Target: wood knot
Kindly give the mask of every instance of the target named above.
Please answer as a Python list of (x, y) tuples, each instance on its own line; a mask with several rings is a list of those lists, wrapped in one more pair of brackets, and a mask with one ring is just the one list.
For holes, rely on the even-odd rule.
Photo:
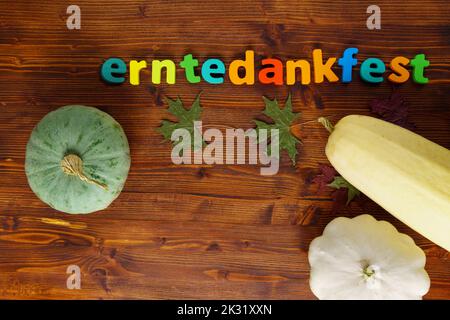
[(272, 48), (281, 45), (284, 39), (284, 34), (285, 26), (282, 24), (269, 24), (271, 25), (267, 25), (265, 29), (263, 29), (261, 34), (261, 38), (266, 44)]
[(2, 223), (2, 227), (4, 231), (14, 231), (18, 228), (19, 224), (19, 221), (17, 217), (13, 216), (6, 216), (5, 218), (4, 216)]
[(146, 13), (147, 7), (147, 5), (143, 4), (141, 6), (140, 4), (138, 8), (139, 10), (139, 16), (145, 18), (147, 18), (148, 17)]
[(202, 179), (203, 178), (208, 177), (208, 175), (205, 168), (200, 168), (197, 172), (197, 174), (196, 174), (198, 178)]
[(219, 244), (214, 242), (214, 243), (209, 244), (209, 245), (206, 250), (207, 251), (221, 251), (220, 245)]

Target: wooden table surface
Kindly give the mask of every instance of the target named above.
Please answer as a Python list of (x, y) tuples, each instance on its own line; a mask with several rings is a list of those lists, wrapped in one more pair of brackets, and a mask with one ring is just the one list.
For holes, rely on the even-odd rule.
[[(315, 299), (308, 286), (309, 272), (307, 253), (311, 240), (322, 233), (324, 226), (337, 216), (355, 216), (364, 212), (391, 222), (402, 232), (408, 233), (427, 254), (426, 269), (431, 279), (431, 288), (425, 299), (450, 299), (450, 262), (448, 252), (427, 240), (371, 202), (356, 202), (334, 214), (330, 192), (318, 192), (311, 179), (319, 172), (319, 163), (327, 163), (324, 150), (328, 133), (315, 122), (318, 116), (330, 116), (334, 122), (346, 114), (370, 114), (368, 104), (373, 98), (389, 96), (392, 86), (387, 82), (377, 86), (365, 84), (356, 76), (351, 84), (331, 83), (274, 87), (270, 85), (236, 86), (226, 80), (224, 85), (187, 84), (180, 69), (176, 85), (152, 85), (146, 70), (140, 86), (108, 86), (99, 79), (99, 68), (104, 59), (117, 55), (125, 60), (163, 58), (180, 60), (184, 54), (191, 53), (202, 61), (208, 57), (219, 57), (227, 63), (243, 56), (246, 49), (253, 49), (258, 57), (274, 56), (284, 59), (310, 59), (313, 48), (322, 48), (325, 56), (340, 56), (346, 47), (358, 46), (360, 60), (373, 56), (389, 61), (396, 55), (411, 57), (424, 52), (431, 63), (426, 72), (431, 81), (426, 85), (415, 85), (410, 81), (396, 88), (410, 104), (410, 119), (417, 127), (416, 132), (450, 149), (449, 83), (450, 79), (450, 8), (447, 0), (377, 1), (382, 13), (382, 30), (369, 31), (366, 26), (366, 9), (373, 1), (272, 0), (198, 1), (83, 1), (70, 1), (81, 7), (81, 30), (67, 30), (66, 25), (68, 1), (2, 0), (0, 4), (0, 298), (117, 299), (215, 298), (220, 299)], [(83, 104), (97, 107), (109, 113), (122, 124), (130, 142), (132, 166), (123, 192), (108, 210), (85, 216), (61, 214), (39, 201), (29, 188), (24, 171), (25, 147), (32, 129), (46, 113), (66, 104)], [(260, 117), (264, 107), (262, 95), (283, 100), (292, 92), (294, 111), (303, 113), (296, 132), (302, 139), (296, 167), (292, 167), (287, 155), (283, 154), (280, 172), (274, 176), (259, 176), (259, 166), (241, 165), (173, 165), (170, 158), (171, 147), (155, 130), (168, 115), (164, 98), (180, 96), (188, 105), (202, 91), (203, 121), (205, 125), (250, 128), (254, 117)], [(79, 265), (82, 271), (81, 290), (68, 290), (66, 268), (73, 264)]]

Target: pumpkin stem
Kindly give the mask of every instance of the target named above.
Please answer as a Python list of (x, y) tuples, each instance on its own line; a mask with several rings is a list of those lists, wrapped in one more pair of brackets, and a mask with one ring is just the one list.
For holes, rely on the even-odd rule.
[(329, 132), (330, 133), (332, 133), (334, 129), (334, 127), (330, 120), (324, 117), (320, 117), (319, 119), (318, 117), (318, 122), (322, 124)]
[(82, 160), (80, 157), (74, 154), (67, 154), (61, 161), (60, 165), (63, 172), (69, 175), (77, 176), (80, 180), (88, 183), (96, 185), (104, 190), (108, 189), (106, 185), (92, 179), (86, 176), (83, 171)]
[(376, 273), (373, 267), (371, 266), (373, 265), (370, 265), (366, 267), (363, 270), (363, 274), (366, 279), (370, 278), (372, 276)]

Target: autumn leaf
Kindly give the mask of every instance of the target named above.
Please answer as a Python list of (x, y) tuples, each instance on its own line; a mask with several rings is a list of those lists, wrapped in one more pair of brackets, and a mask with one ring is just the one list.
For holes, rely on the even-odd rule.
[[(169, 112), (178, 118), (179, 122), (174, 122), (167, 120), (163, 120), (161, 126), (156, 130), (163, 135), (165, 140), (171, 140), (172, 133), (177, 129), (186, 129), (190, 133), (191, 137), (191, 142), (193, 150), (198, 150), (203, 146), (194, 140), (194, 132), (196, 132), (201, 138), (202, 134), (198, 128), (194, 126), (194, 122), (200, 120), (202, 109), (200, 105), (200, 94), (197, 96), (190, 109), (184, 108), (183, 104), (179, 97), (175, 100), (167, 99), (166, 100), (169, 106), (168, 109)], [(174, 146), (181, 142), (181, 137), (178, 141), (174, 141)], [(204, 143), (202, 138), (202, 143)]]
[(341, 176), (339, 176), (338, 172), (331, 166), (324, 164), (320, 164), (319, 167), (321, 172), (311, 182), (318, 184), (318, 192), (324, 191), (327, 187), (331, 188), (336, 189), (332, 194), (333, 203), (333, 207), (332, 211), (335, 212), (340, 208), (349, 204), (355, 197), (360, 195), (360, 191), (358, 190)]
[(415, 126), (409, 122), (408, 118), (409, 110), (409, 106), (406, 102), (405, 98), (400, 94), (394, 91), (389, 98), (376, 99), (372, 100), (369, 104), (371, 112), (379, 116), (384, 120), (398, 125), (408, 129), (414, 129)]
[(322, 173), (318, 175), (311, 181), (319, 185), (318, 190), (320, 192), (324, 191), (326, 188), (334, 179), (338, 174), (336, 170), (331, 166), (329, 166), (325, 164), (320, 164), (319, 167), (321, 172)]
[[(280, 150), (286, 150), (294, 166), (295, 165), (297, 152), (296, 145), (301, 142), (292, 134), (290, 129), (292, 122), (300, 116), (300, 113), (296, 113), (292, 112), (292, 107), (291, 96), (289, 95), (286, 101), (283, 109), (279, 109), (278, 103), (276, 99), (272, 100), (263, 97), (265, 104), (265, 109), (263, 113), (275, 122), (271, 124), (258, 120), (254, 120), (257, 126), (258, 138), (259, 136), (259, 130), (264, 129), (268, 129), (268, 136), (270, 136), (270, 130), (275, 129), (279, 129), (279, 146)], [(270, 148), (267, 148), (268, 152), (270, 152)]]
[(347, 189), (346, 194), (347, 192), (347, 198), (346, 205), (348, 205), (355, 197), (360, 195), (360, 191), (357, 189), (341, 176), (336, 176), (334, 179), (328, 186), (338, 190), (345, 189), (343, 190)]
[(343, 208), (348, 205), (347, 204), (348, 194), (346, 189), (345, 188), (341, 188), (334, 191), (331, 195), (333, 203), (331, 211), (332, 215), (337, 213)]

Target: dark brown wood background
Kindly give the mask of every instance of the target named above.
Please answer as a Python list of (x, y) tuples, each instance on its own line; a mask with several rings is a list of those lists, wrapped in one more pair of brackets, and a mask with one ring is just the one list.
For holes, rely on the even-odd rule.
[[(362, 83), (358, 75), (348, 86), (340, 83), (290, 87), (261, 85), (248, 86), (187, 84), (180, 69), (176, 85), (152, 85), (147, 70), (140, 86), (107, 86), (99, 80), (99, 67), (104, 59), (115, 55), (124, 59), (180, 58), (188, 52), (201, 59), (218, 56), (227, 62), (242, 57), (247, 48), (255, 49), (257, 57), (310, 58), (313, 48), (323, 48), (325, 56), (340, 56), (345, 47), (358, 46), (360, 61), (372, 55), (388, 61), (399, 54), (411, 58), (423, 52), (432, 63), (426, 71), (431, 83), (420, 86), (409, 82), (397, 88), (410, 104), (412, 121), (420, 134), (450, 149), (449, 83), (450, 79), (450, 13), (448, 0), (376, 1), (382, 11), (382, 30), (369, 31), (366, 27), (366, 8), (375, 1), (241, 1), (110, 1), (60, 1), (0, 0), (0, 298), (103, 298), (164, 298), (313, 299), (308, 283), (309, 271), (307, 252), (311, 240), (322, 233), (324, 226), (338, 215), (355, 216), (364, 212), (392, 222), (400, 231), (410, 234), (427, 255), (426, 267), (432, 282), (427, 298), (450, 299), (450, 262), (447, 251), (433, 244), (371, 202), (356, 201), (348, 208), (332, 214), (330, 192), (319, 193), (311, 180), (318, 172), (318, 164), (328, 162), (323, 152), (328, 133), (315, 122), (318, 116), (329, 116), (334, 121), (347, 114), (370, 114), (368, 104), (373, 98), (388, 96), (393, 88), (388, 82), (375, 86)], [(54, 211), (38, 200), (29, 188), (24, 171), (25, 147), (33, 126), (48, 112), (66, 104), (83, 104), (97, 107), (109, 113), (123, 125), (131, 145), (132, 167), (123, 193), (107, 210), (86, 216), (68, 215)], [(291, 91), (295, 111), (303, 112), (295, 133), (303, 138), (296, 167), (292, 167), (285, 153), (279, 174), (269, 177), (260, 176), (257, 166), (177, 166), (170, 162), (170, 147), (155, 130), (167, 115), (164, 98), (179, 95), (188, 105), (201, 90), (204, 124), (250, 128), (254, 117), (260, 117), (264, 106), (261, 95), (284, 100)], [(72, 264), (80, 265), (82, 272), (82, 290), (66, 290), (66, 268)], [(82, 30), (68, 30), (66, 8), (70, 3), (81, 6)]]

